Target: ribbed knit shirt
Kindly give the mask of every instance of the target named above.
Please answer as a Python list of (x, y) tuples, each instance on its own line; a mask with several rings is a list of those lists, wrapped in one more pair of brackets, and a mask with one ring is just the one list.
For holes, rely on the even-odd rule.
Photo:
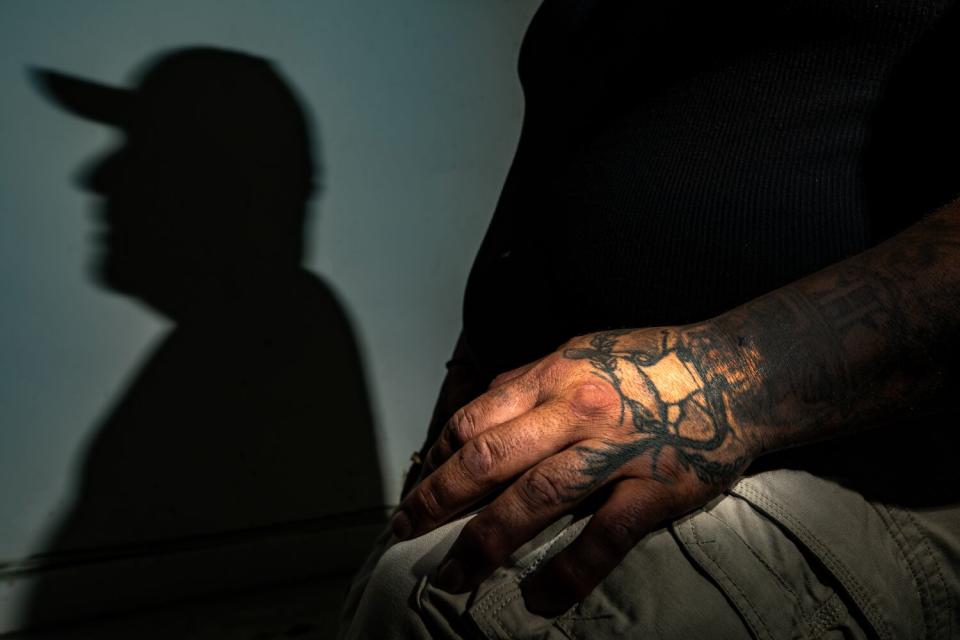
[(952, 87), (960, 81), (960, 25), (949, 0), (738, 0), (732, 1), (546, 0), (532, 21), (521, 49), (518, 69), (527, 107), (517, 151), (486, 237), (471, 272), (464, 303), (464, 334), (469, 351), (488, 376), (543, 356), (574, 335), (611, 328), (673, 325), (704, 320), (872, 246), (960, 193), (960, 177), (951, 158), (960, 153), (960, 131)]

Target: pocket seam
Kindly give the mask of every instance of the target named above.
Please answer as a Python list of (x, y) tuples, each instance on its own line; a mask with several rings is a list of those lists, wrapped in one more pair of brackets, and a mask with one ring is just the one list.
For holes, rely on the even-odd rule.
[(704, 512), (704, 514), (710, 517), (719, 523), (739, 540), (750, 552), (759, 563), (770, 573), (785, 592), (790, 596), (801, 615), (804, 620), (808, 619), (809, 615), (796, 591), (790, 585), (748, 541), (742, 537), (738, 531), (728, 523), (711, 512)]
[(790, 513), (778, 502), (752, 486), (748, 480), (742, 480), (731, 491), (763, 509), (770, 511), (812, 551), (836, 577), (844, 588), (848, 590), (856, 603), (860, 607), (870, 623), (881, 638), (893, 640), (892, 630), (886, 618), (878, 608), (873, 598), (866, 592), (862, 585), (849, 569), (823, 542), (820, 538)]
[[(695, 522), (696, 516), (693, 516), (685, 523), (700, 552), (701, 557), (722, 574), (726, 582), (736, 591), (737, 600), (742, 601), (743, 609), (750, 612), (750, 616), (744, 615), (746, 624), (760, 638), (774, 638), (764, 619), (757, 610), (755, 606), (742, 589), (714, 558), (705, 549), (704, 542), (697, 531)], [(752, 623), (750, 619), (756, 620), (756, 624)], [(760, 629), (756, 628), (759, 624)]]

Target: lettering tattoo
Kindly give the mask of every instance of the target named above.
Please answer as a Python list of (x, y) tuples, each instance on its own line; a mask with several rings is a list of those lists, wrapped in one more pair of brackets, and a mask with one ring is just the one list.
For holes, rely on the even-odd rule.
[(850, 278), (845, 274), (840, 274), (837, 279), (837, 287), (812, 293), (811, 298), (820, 309), (824, 320), (832, 326), (839, 335), (846, 335), (859, 324), (875, 331), (882, 327), (884, 318), (889, 314), (889, 309), (882, 298), (871, 283)]

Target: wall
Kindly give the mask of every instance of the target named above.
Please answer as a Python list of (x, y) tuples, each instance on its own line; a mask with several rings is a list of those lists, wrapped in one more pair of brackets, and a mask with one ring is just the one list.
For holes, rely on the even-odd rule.
[[(492, 211), (516, 141), (523, 107), (514, 71), (519, 41), (537, 3), (533, 0), (347, 0), (219, 3), (193, 0), (76, 2), (7, 0), (0, 5), (0, 76), (4, 89), (0, 110), (0, 487), (0, 559), (8, 569), (0, 586), (0, 631), (10, 628), (23, 596), (18, 579), (44, 551), (76, 501), (79, 483), (95, 433), (136, 373), (170, 329), (168, 322), (140, 304), (97, 287), (89, 275), (93, 196), (78, 188), (75, 177), (88, 160), (116, 143), (116, 132), (71, 118), (45, 100), (28, 81), (27, 66), (45, 67), (121, 84), (144, 59), (177, 45), (206, 44), (235, 48), (275, 60), (309, 110), (318, 132), (316, 146), (324, 166), (324, 191), (312, 204), (308, 266), (327, 280), (352, 320), (367, 376), (387, 500), (396, 495), (407, 458), (418, 447), (458, 328), (461, 296), (468, 268)], [(316, 487), (317, 492), (337, 492), (337, 487)]]

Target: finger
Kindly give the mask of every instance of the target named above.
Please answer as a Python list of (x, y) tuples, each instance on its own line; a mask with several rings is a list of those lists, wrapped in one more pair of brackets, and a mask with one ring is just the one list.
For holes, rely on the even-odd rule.
[(528, 412), (536, 406), (540, 400), (537, 382), (531, 378), (518, 379), (486, 392), (454, 413), (444, 426), (436, 443), (430, 448), (425, 459), (423, 475), (425, 476), (438, 467), (472, 438), (489, 429), (504, 423)]
[[(416, 486), (447, 459), (452, 453), (453, 447), (441, 443), (436, 449), (432, 446), (423, 457), (417, 468), (417, 477), (412, 486)], [(511, 380), (519, 377), (534, 367), (540, 360), (534, 362), (501, 374), (494, 378), (487, 388), (489, 390), (501, 387)], [(442, 432), (438, 437), (438, 442), (445, 437), (449, 440), (451, 435)], [(402, 495), (407, 495), (408, 491)]]
[(402, 502), (399, 510), (404, 514), (395, 520), (395, 534), (401, 538), (418, 536), (448, 521), (506, 482), (554, 454), (583, 439), (584, 430), (570, 421), (566, 406), (559, 400), (540, 405), (513, 420), (483, 432), (470, 440), (442, 465), (420, 483)]
[(489, 385), (490, 390), (491, 389), (497, 388), (518, 377), (526, 373), (542, 361), (542, 357), (541, 359), (498, 375), (493, 379)]
[(529, 470), (465, 526), (440, 568), (437, 586), (454, 593), (465, 592), (473, 588), (509, 558), (510, 554), (584, 499), (595, 489), (581, 471), (582, 454), (575, 449), (566, 449)]
[(607, 501), (595, 514), (578, 537), (521, 586), (528, 611), (548, 617), (559, 615), (575, 603), (581, 601), (616, 568), (636, 544), (650, 531), (693, 507), (684, 507), (674, 489), (653, 479), (629, 478), (617, 483)]

